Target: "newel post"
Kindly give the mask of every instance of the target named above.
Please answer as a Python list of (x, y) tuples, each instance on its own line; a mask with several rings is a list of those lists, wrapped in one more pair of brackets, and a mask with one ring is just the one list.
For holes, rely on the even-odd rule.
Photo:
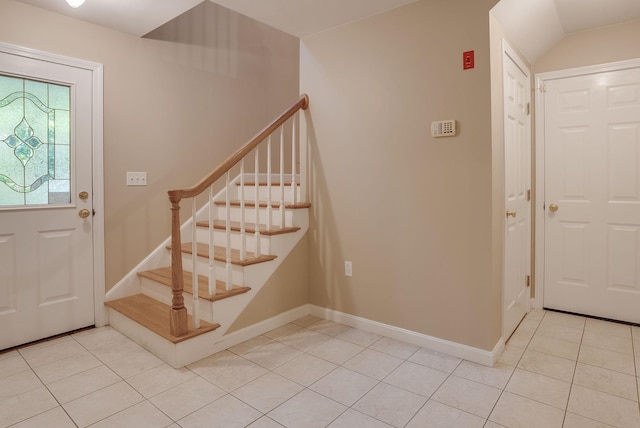
[(170, 333), (174, 336), (182, 336), (188, 333), (188, 325), (187, 310), (184, 305), (183, 290), (183, 273), (181, 247), (180, 225), (180, 196), (173, 191), (169, 191), (169, 197), (171, 204), (171, 261), (172, 305), (170, 312)]

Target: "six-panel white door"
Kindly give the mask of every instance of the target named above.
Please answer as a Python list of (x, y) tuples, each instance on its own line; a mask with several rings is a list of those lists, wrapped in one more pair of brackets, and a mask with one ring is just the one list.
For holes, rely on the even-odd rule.
[(505, 201), (505, 224), (503, 310), (503, 338), (508, 339), (529, 310), (530, 297), (528, 278), (530, 274), (531, 218), (530, 195), (531, 169), (531, 121), (529, 113), (530, 91), (530, 73), (527, 67), (505, 43), (503, 58), (504, 105)]
[(630, 68), (546, 81), (544, 99), (545, 119), (545, 249), (544, 265), (545, 271), (544, 307), (632, 322), (640, 323), (640, 68)]
[[(93, 244), (92, 223), (92, 71), (8, 52), (0, 52), (0, 75), (5, 77), (5, 93), (0, 98), (0, 121), (4, 121), (0, 133), (0, 154), (4, 171), (0, 171), (0, 299), (0, 350), (94, 324)], [(68, 107), (56, 105), (56, 93), (68, 91)], [(67, 136), (59, 135), (65, 120), (70, 124)], [(25, 170), (22, 176), (15, 177), (21, 167)]]

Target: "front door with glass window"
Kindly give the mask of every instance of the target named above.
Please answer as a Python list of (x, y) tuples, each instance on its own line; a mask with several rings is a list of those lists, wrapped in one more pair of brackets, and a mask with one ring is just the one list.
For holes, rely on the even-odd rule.
[(93, 245), (92, 222), (92, 72), (88, 70), (0, 51), (0, 350), (94, 324)]

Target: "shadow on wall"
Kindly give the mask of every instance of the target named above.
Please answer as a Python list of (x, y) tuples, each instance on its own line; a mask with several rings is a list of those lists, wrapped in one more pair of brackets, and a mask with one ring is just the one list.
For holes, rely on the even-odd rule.
[(222, 76), (237, 77), (238, 73), (238, 52), (241, 22), (237, 13), (209, 1), (206, 1), (143, 36), (144, 38), (168, 42), (173, 42), (174, 52), (168, 52), (169, 59), (173, 60), (177, 59), (184, 65), (215, 73)]
[(339, 236), (335, 232), (337, 228), (324, 172), (311, 113), (309, 108), (305, 113), (309, 143), (309, 198), (311, 205), (309, 216), (309, 294), (310, 303), (318, 306), (340, 311), (344, 308), (354, 308), (355, 300), (349, 292), (350, 288), (350, 279), (343, 274), (344, 268), (341, 264), (345, 257)]

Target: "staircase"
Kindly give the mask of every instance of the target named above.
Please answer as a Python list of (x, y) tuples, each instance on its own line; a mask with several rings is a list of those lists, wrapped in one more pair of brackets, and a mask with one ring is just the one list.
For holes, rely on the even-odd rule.
[[(176, 368), (184, 366), (225, 348), (223, 340), (225, 333), (304, 235), (308, 227), (308, 213), (309, 203), (305, 201), (303, 163), (306, 156), (303, 145), (298, 144), (295, 112), (308, 106), (308, 97), (302, 96), (295, 105), (273, 122), (194, 188), (169, 192), (172, 205), (172, 235), (110, 291), (105, 298), (110, 325)], [(191, 216), (183, 225), (180, 221), (180, 201), (192, 197)], [(221, 177), (226, 183), (214, 196), (215, 184)], [(254, 171), (246, 173), (245, 160), (252, 164)], [(291, 144), (285, 143), (285, 135), (290, 135)], [(197, 201), (198, 194), (204, 195), (204, 201)], [(285, 164), (285, 149), (290, 160)], [(284, 130), (289, 121), (293, 128)], [(259, 172), (262, 164), (267, 173)], [(271, 154), (279, 151), (279, 157)]]

